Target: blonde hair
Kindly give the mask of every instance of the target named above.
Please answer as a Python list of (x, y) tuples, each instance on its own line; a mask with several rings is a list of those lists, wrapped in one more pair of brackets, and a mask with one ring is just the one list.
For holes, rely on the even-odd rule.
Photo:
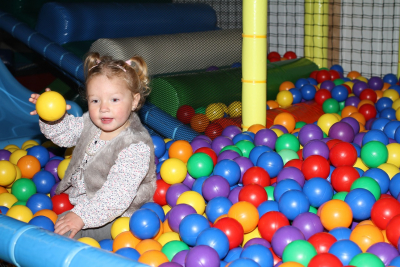
[(109, 56), (101, 56), (96, 52), (89, 54), (86, 58), (84, 64), (86, 87), (91, 79), (99, 75), (104, 75), (110, 79), (117, 77), (122, 78), (126, 83), (128, 88), (132, 93), (134, 95), (138, 93), (140, 94), (140, 99), (135, 111), (139, 110), (143, 105), (151, 90), (149, 86), (149, 81), (147, 65), (143, 58), (139, 56), (134, 56), (127, 61), (119, 60), (115, 60)]

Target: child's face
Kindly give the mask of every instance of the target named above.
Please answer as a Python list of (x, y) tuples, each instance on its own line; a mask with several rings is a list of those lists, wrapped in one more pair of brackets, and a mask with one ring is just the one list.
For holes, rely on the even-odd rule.
[(99, 75), (91, 79), (87, 85), (87, 90), (89, 113), (90, 117), (94, 124), (100, 128), (103, 131), (101, 137), (103, 139), (109, 140), (117, 136), (121, 131), (125, 129), (128, 124), (128, 120), (131, 113), (137, 106), (140, 98), (139, 94), (132, 95), (131, 91), (128, 88), (125, 81), (118, 77), (111, 79), (104, 75)]

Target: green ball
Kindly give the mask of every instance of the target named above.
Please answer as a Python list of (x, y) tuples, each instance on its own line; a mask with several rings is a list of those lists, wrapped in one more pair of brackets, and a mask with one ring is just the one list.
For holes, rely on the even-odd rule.
[(359, 267), (382, 267), (386, 266), (384, 264), (379, 257), (373, 254), (369, 253), (360, 253), (353, 257), (349, 264), (349, 265)]
[(199, 178), (204, 176), (208, 176), (212, 173), (214, 165), (213, 166), (213, 161), (210, 156), (205, 153), (196, 153), (192, 155), (189, 159), (187, 163), (187, 169), (190, 175), (194, 178)]
[(173, 257), (179, 252), (185, 250), (189, 250), (189, 246), (183, 242), (181, 241), (174, 240), (167, 243), (162, 247), (161, 252), (163, 252), (167, 257), (169, 261), (172, 261)]
[(377, 181), (372, 178), (368, 177), (360, 177), (353, 182), (350, 189), (351, 190), (358, 188), (362, 188), (367, 190), (371, 192), (374, 196), (377, 201), (379, 199), (381, 194), (381, 190), (379, 185)]
[(296, 121), (295, 128), (296, 129), (301, 128), (308, 123), (304, 122), (305, 121), (298, 121), (297, 123)]
[(299, 263), (303, 265), (304, 266), (308, 266), (308, 264), (312, 258), (316, 255), (317, 255), (317, 252), (313, 245), (308, 242), (304, 240), (295, 240), (287, 245), (284, 250), (282, 256), (282, 260), (284, 263), (290, 261)]
[(281, 156), (283, 163), (284, 164), (285, 164), (289, 161), (293, 159), (299, 159), (299, 158), (298, 154), (294, 151), (290, 149), (284, 149), (278, 152), (277, 153)]
[(31, 179), (25, 178), (20, 178), (12, 185), (11, 192), (19, 201), (25, 201), (25, 202), (33, 195), (37, 193), (36, 187), (34, 183)]
[(325, 70), (329, 71), (329, 69), (325, 67), (322, 67), (318, 70)]
[(220, 150), (220, 155), (223, 151), (227, 150), (231, 150), (235, 151), (241, 156), (243, 156), (242, 151), (235, 145), (230, 145), (226, 146)]
[(361, 151), (361, 156), (360, 154), (361, 159), (366, 166), (370, 168), (375, 168), (386, 162), (388, 158), (388, 150), (386, 146), (382, 143), (378, 141), (371, 141), (362, 146)]
[(339, 106), (340, 112), (345, 106), (345, 101), (341, 101), (340, 103), (339, 101)]
[(251, 141), (247, 140), (242, 140), (238, 142), (235, 145), (241, 150), (243, 158), (244, 157), (249, 158), (250, 153), (251, 151), (255, 146)]
[(332, 198), (332, 199), (336, 199), (344, 201), (346, 196), (347, 196), (348, 192), (342, 191), (343, 192), (339, 192), (335, 194)]
[(205, 114), (206, 112), (206, 107), (200, 107), (196, 109), (195, 108), (195, 113), (198, 114)]
[(339, 85), (343, 84), (345, 81), (344, 80), (339, 78), (340, 79), (336, 79), (333, 81), (336, 86)]
[(318, 210), (314, 207), (310, 206), (309, 211), (310, 212), (316, 214), (317, 214)]
[(268, 186), (264, 188), (267, 193), (268, 197), (267, 201), (268, 200), (272, 200), (272, 201), (276, 200), (274, 198), (274, 189), (276, 189), (272, 186)]
[(324, 138), (328, 137), (326, 133), (324, 131), (323, 133), (323, 138)]
[(296, 152), (300, 149), (300, 143), (298, 139), (298, 138), (291, 134), (287, 133), (286, 133), (277, 138), (275, 145), (275, 149), (277, 153), (278, 152), (284, 149), (288, 149), (292, 150)]
[(326, 113), (337, 113), (340, 109), (339, 103), (336, 99), (332, 98), (328, 98), (330, 99), (325, 100), (322, 106), (323, 111)]
[(15, 206), (20, 205), (26, 206), (26, 201), (18, 201), (16, 202), (11, 206)]

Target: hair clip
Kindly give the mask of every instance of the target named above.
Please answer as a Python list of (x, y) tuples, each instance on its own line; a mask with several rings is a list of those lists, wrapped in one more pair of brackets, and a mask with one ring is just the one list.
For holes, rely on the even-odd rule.
[(98, 58), (96, 61), (96, 64), (94, 65), (90, 68), (89, 69), (88, 71), (91, 71), (94, 67), (98, 66), (101, 62)]

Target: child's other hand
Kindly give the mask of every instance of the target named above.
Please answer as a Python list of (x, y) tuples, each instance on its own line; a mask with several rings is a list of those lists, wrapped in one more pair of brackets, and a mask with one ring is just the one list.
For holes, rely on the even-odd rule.
[[(32, 94), (30, 98), (29, 97), (29, 102), (34, 103), (32, 104), (36, 104), (37, 100), (38, 99), (40, 95), (38, 94)], [(30, 115), (36, 115), (37, 113), (37, 111), (35, 110), (30, 112)], [(68, 105), (66, 106), (66, 110), (70, 110), (72, 106)], [(46, 92), (51, 91), (50, 87), (45, 89)]]
[(63, 235), (69, 231), (71, 231), (71, 233), (69, 237), (72, 238), (83, 228), (84, 224), (83, 220), (76, 214), (72, 212), (68, 212), (65, 216), (61, 217), (56, 223), (55, 226), (55, 230), (54, 232), (58, 234)]

